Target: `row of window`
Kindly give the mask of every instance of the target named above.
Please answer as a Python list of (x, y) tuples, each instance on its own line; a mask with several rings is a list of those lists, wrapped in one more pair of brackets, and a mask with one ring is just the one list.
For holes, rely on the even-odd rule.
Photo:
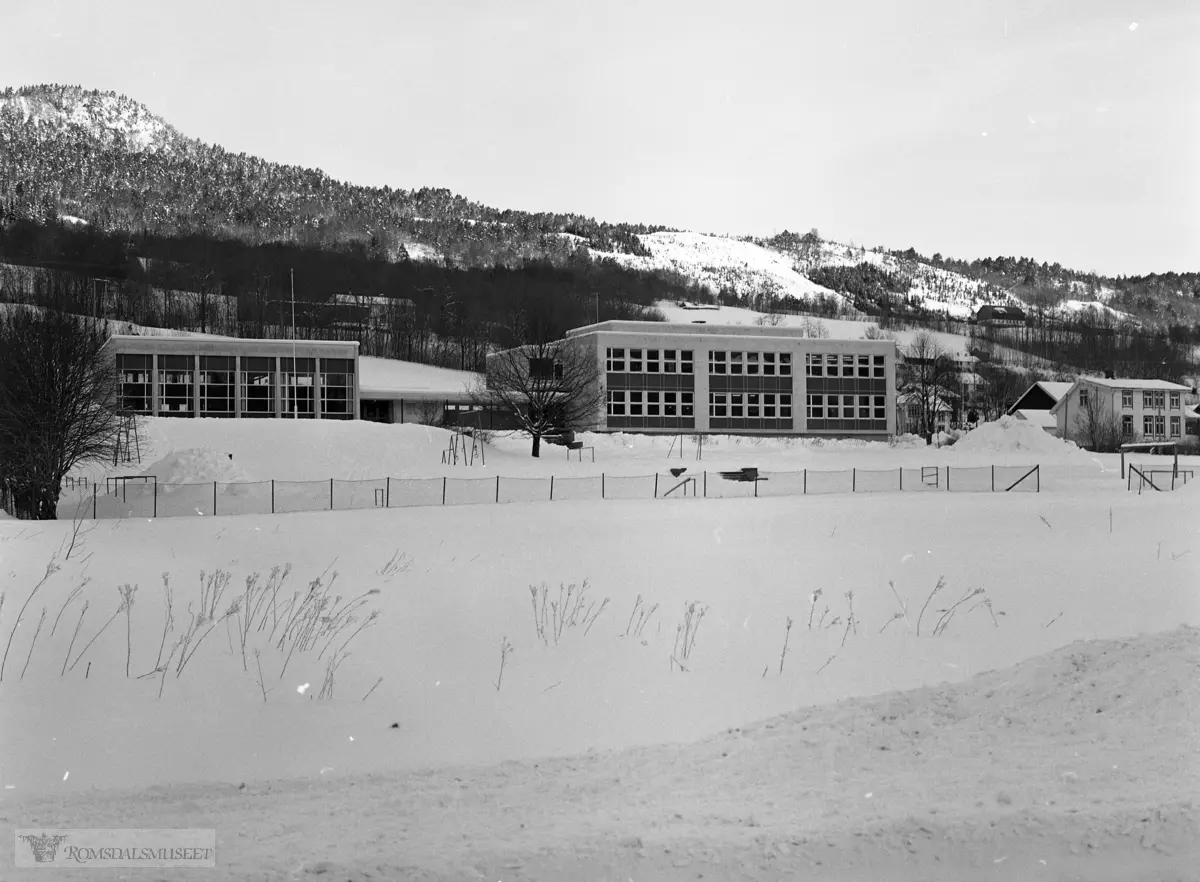
[[(610, 373), (693, 373), (693, 352), (685, 350), (608, 348), (606, 352), (606, 371)], [(792, 372), (792, 354), (784, 352), (765, 352), (709, 351), (709, 374), (732, 375), (790, 376)], [(881, 355), (806, 354), (806, 375), (816, 377), (886, 377), (885, 357)]]
[[(1168, 399), (1166, 391), (1142, 391), (1142, 409), (1166, 409)], [(1132, 409), (1134, 405), (1134, 392), (1130, 390), (1122, 390), (1122, 408)], [(1169, 407), (1173, 410), (1181, 410), (1181, 396), (1179, 392), (1170, 392), (1169, 399)], [(1079, 389), (1079, 402), (1081, 407), (1087, 407), (1090, 399), (1090, 390), (1086, 386)]]
[(608, 348), (606, 356), (606, 371), (610, 373), (644, 373), (693, 374), (694, 352), (689, 350)]
[(783, 419), (792, 419), (792, 396), (788, 394), (760, 393), (710, 393), (710, 403), (709, 412), (711, 417)]
[(886, 419), (886, 395), (825, 395), (815, 394), (807, 396), (807, 418), (812, 419)]
[(690, 392), (652, 391), (620, 391), (610, 390), (607, 394), (607, 416), (641, 416), (690, 417), (694, 415), (694, 394)]
[[(202, 371), (197, 390), (192, 371), (159, 370), (158, 374), (159, 396), (158, 415), (192, 415), (198, 399), (201, 416), (231, 416), (235, 414), (236, 373), (232, 371)], [(269, 371), (241, 371), (242, 415), (274, 416), (275, 411), (274, 373)], [(315, 415), (315, 379), (312, 373), (280, 373), (281, 388), (285, 414)], [(321, 378), (322, 416), (350, 416), (353, 398), (353, 375), (345, 373), (322, 373)], [(124, 371), (121, 376), (122, 407), (132, 412), (151, 413), (153, 393), (150, 371)]]
[(865, 377), (885, 378), (885, 356), (881, 355), (823, 354), (806, 354), (805, 376), (820, 377)]
[[(649, 391), (611, 391), (607, 392), (607, 414), (612, 417), (643, 416), (690, 417), (694, 415), (694, 396), (691, 392)], [(792, 396), (788, 394), (764, 393), (709, 393), (709, 416), (717, 418), (739, 418), (792, 419)], [(837, 419), (886, 420), (886, 396), (854, 395), (817, 395), (806, 396), (808, 419)]]
[[(1166, 418), (1162, 415), (1143, 415), (1143, 435), (1149, 437), (1166, 437)], [(1124, 436), (1128, 437), (1134, 435), (1134, 427), (1133, 416), (1127, 414), (1122, 416), (1122, 431)], [(1181, 436), (1181, 417), (1172, 415), (1169, 419), (1170, 431), (1170, 437), (1177, 438)]]
[(791, 376), (791, 353), (759, 352), (743, 352), (709, 351), (709, 375), (727, 375)]

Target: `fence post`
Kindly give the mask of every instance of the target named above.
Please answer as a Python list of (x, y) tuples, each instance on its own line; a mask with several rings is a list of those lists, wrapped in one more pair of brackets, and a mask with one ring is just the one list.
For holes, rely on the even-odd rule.
[(498, 474), (496, 477), (496, 503), (500, 502), (499, 501), (500, 480), (500, 476)]
[(995, 466), (993, 463), (991, 466), (991, 491), (995, 493)]
[(271, 513), (274, 514), (275, 512), (275, 481), (273, 478), (271, 481)]
[(442, 505), (445, 506), (446, 497), (446, 493), (447, 479), (444, 475), (443, 480)]
[(947, 490), (949, 493), (950, 489), (950, 466), (947, 466), (946, 472), (946, 476)]
[(856, 491), (856, 467), (852, 469), (852, 493)]
[(214, 480), (213, 504), (213, 516), (216, 516), (217, 512), (217, 482)]
[(901, 492), (903, 489), (903, 467), (899, 467), (899, 488)]
[(157, 481), (155, 480), (153, 484), (153, 517), (156, 518), (157, 516)]
[(754, 498), (758, 498), (758, 480), (757, 475), (754, 480)]
[(657, 499), (658, 487), (658, 474), (656, 471), (655, 475), (654, 498)]
[(330, 511), (334, 510), (334, 480), (331, 476), (330, 483)]
[(386, 477), (385, 502), (385, 508), (390, 507), (390, 477)]
[(1036, 492), (1040, 492), (1040, 463), (1035, 467), (1036, 487)]
[(803, 471), (803, 488), (802, 492), (805, 496), (807, 492), (807, 471), (806, 467)]
[(97, 519), (96, 494), (96, 489), (97, 485), (93, 482), (93, 520)]
[(707, 498), (707, 472), (708, 471), (704, 470), (703, 475), (703, 494), (704, 498)]
[(605, 497), (605, 475), (606, 474), (602, 473), (602, 499), (606, 498)]
[(550, 477), (550, 495), (549, 497), (550, 501), (553, 501), (554, 477), (552, 474)]

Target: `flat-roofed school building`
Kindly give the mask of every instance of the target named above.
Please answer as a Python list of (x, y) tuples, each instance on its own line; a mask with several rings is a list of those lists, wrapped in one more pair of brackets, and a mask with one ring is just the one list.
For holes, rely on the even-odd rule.
[(603, 416), (594, 429), (616, 431), (821, 435), (884, 438), (895, 433), (896, 343), (890, 340), (835, 340), (804, 337), (803, 330), (783, 327), (617, 321), (607, 321), (568, 331), (567, 337), (593, 347), (605, 382), (606, 402)]
[(134, 413), (165, 417), (354, 419), (359, 415), (359, 342), (270, 340), (231, 338), (113, 335), (104, 346), (113, 355), (118, 373), (122, 409)]

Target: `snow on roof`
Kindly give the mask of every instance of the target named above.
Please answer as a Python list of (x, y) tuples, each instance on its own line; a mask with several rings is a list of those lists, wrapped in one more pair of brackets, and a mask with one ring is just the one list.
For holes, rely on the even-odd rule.
[(1033, 385), (1040, 387), (1057, 401), (1069, 392), (1074, 384), (1073, 382), (1039, 381)]
[[(1168, 381), (1156, 379), (1082, 377), (1070, 386), (1073, 390), (1077, 385), (1086, 384), (1116, 390), (1149, 391), (1173, 391), (1186, 392), (1190, 391), (1190, 387)], [(1049, 411), (1056, 414), (1068, 398), (1064, 393)]]
[(1013, 414), (1019, 419), (1027, 421), (1044, 429), (1057, 429), (1057, 420), (1048, 410), (1020, 409)]
[(1154, 390), (1190, 391), (1189, 387), (1180, 384), (1158, 379), (1114, 378), (1092, 377), (1083, 377), (1077, 382), (1083, 382), (1108, 388), (1119, 389)]
[(360, 398), (397, 398), (407, 395), (417, 397), (430, 394), (464, 396), (471, 385), (483, 377), (479, 374), (468, 371), (457, 370), (398, 360), (367, 356), (360, 356), (359, 362), (360, 376)]

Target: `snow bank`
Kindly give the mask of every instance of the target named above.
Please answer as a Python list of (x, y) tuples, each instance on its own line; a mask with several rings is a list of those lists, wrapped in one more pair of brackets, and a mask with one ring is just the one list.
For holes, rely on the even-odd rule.
[(159, 484), (192, 484), (217, 482), (224, 483), (249, 482), (255, 480), (234, 461), (230, 453), (207, 448), (191, 448), (172, 452), (148, 467), (142, 474), (148, 476), (154, 476)]
[(976, 453), (989, 452), (1028, 452), (1047, 455), (1059, 455), (1079, 452), (1079, 448), (1072, 442), (1064, 441), (1047, 433), (1038, 426), (1012, 416), (1005, 416), (996, 421), (984, 423), (960, 438), (953, 446), (955, 451)]

